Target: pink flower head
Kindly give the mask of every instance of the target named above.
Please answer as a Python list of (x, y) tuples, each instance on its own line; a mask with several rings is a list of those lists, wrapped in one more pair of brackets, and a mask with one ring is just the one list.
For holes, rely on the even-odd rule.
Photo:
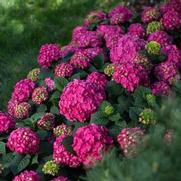
[(82, 50), (82, 53), (87, 56), (90, 60), (92, 60), (97, 56), (101, 54), (105, 54), (105, 52), (102, 48), (96, 47), (92, 48), (89, 48)]
[(119, 63), (117, 64), (124, 63), (129, 63), (127, 62), (133, 63), (134, 60), (137, 55), (142, 48), (144, 48), (145, 44), (145, 41), (137, 37), (128, 35), (124, 35), (126, 36), (121, 37), (118, 41), (117, 45), (111, 49), (110, 54), (111, 61), (114, 63)]
[(94, 11), (90, 13), (89, 13), (86, 18), (85, 17), (84, 24), (85, 26), (89, 26), (94, 23), (98, 23), (102, 21), (107, 19), (107, 17), (106, 13), (105, 13), (102, 11)]
[(68, 55), (70, 53), (74, 53), (80, 49), (81, 48), (77, 48), (75, 44), (75, 43), (72, 42), (67, 45), (63, 47), (62, 48), (62, 57), (64, 57)]
[(180, 79), (180, 78), (177, 67), (171, 63), (167, 61), (165, 62), (163, 62), (156, 66), (154, 70), (154, 72), (155, 76), (159, 79), (158, 80), (166, 82), (170, 84), (174, 83), (172, 82), (179, 79)]
[(70, 77), (73, 73), (73, 69), (74, 69), (72, 65), (68, 63), (62, 63), (56, 66), (54, 71), (55, 77)]
[(55, 84), (54, 80), (53, 80), (49, 77), (50, 78), (46, 78), (44, 81), (44, 82), (47, 87), (48, 91), (50, 91), (50, 92), (54, 90), (55, 88)]
[(58, 176), (60, 177), (57, 177), (51, 180), (52, 181), (69, 181), (67, 177), (62, 176)]
[(24, 79), (22, 80), (21, 80), (18, 82), (16, 84), (13, 91), (12, 96), (13, 99), (18, 101), (19, 102), (24, 102), (28, 101), (28, 100), (30, 97), (35, 87), (35, 83), (32, 80), (28, 79)]
[(142, 22), (146, 23), (150, 23), (151, 21), (158, 20), (160, 17), (160, 13), (158, 9), (154, 7), (145, 7), (144, 11), (143, 11), (141, 16)]
[(97, 33), (98, 32), (90, 31), (89, 31), (84, 28), (79, 27), (75, 29), (74, 29), (72, 38), (73, 42), (77, 45), (75, 46), (83, 48), (90, 47), (100, 47), (102, 45), (102, 41), (100, 37)]
[(162, 50), (163, 53), (167, 55), (167, 61), (174, 64), (174, 65), (179, 66), (181, 63), (181, 50), (175, 45), (167, 45), (169, 46), (165, 46)]
[(114, 80), (119, 84), (120, 84), (127, 90), (131, 92), (132, 92), (140, 85), (149, 84), (149, 79), (148, 72), (142, 66), (134, 64), (127, 63), (116, 66), (113, 76), (113, 80)]
[(98, 72), (91, 72), (93, 73), (89, 74), (86, 80), (87, 82), (94, 83), (98, 86), (99, 86), (104, 89), (106, 86), (108, 81), (105, 75)]
[(59, 45), (57, 44), (45, 44), (41, 46), (38, 57), (38, 62), (41, 67), (46, 68), (50, 67), (54, 61), (58, 61), (62, 56), (61, 50)]
[(148, 38), (148, 41), (155, 41), (161, 45), (163, 47), (168, 45), (172, 43), (172, 39), (166, 32), (162, 31), (158, 31), (151, 33)]
[(38, 127), (39, 127), (46, 130), (52, 130), (54, 128), (55, 122), (55, 116), (51, 113), (46, 113), (46, 114), (41, 117), (41, 118), (37, 123)]
[(70, 136), (72, 133), (72, 127), (68, 126), (63, 123), (60, 125), (59, 125), (53, 129), (53, 132), (56, 137), (62, 136), (62, 135), (66, 136)]
[(40, 177), (37, 172), (30, 170), (31, 171), (26, 170), (22, 172), (17, 176), (14, 176), (16, 177), (12, 180), (15, 181), (40, 181)]
[(30, 113), (31, 107), (31, 105), (30, 104), (26, 102), (21, 102), (23, 103), (16, 104), (15, 108), (14, 109), (14, 115), (13, 116), (18, 119), (28, 118)]
[(7, 109), (9, 114), (14, 117), (15, 112), (15, 108), (18, 103), (18, 101), (13, 99), (12, 97), (8, 102)]
[(48, 92), (46, 88), (44, 87), (38, 87), (35, 89), (34, 90), (32, 94), (32, 100), (35, 104), (39, 105), (46, 101), (48, 98)]
[(124, 23), (128, 21), (132, 18), (133, 14), (128, 8), (121, 5), (120, 5), (118, 6), (117, 6), (110, 11), (108, 15), (108, 16), (110, 19), (111, 24), (116, 25), (118, 25)]
[(168, 0), (167, 2), (161, 5), (161, 9), (160, 7), (162, 13), (167, 13), (165, 12), (172, 10), (170, 11), (175, 11), (179, 13), (181, 13), (181, 1), (179, 0)]
[(102, 152), (107, 150), (111, 147), (113, 143), (113, 139), (109, 136), (108, 130), (104, 127), (99, 125), (93, 124), (88, 125), (80, 128), (79, 127), (75, 134), (73, 144), (73, 148), (85, 166), (90, 166), (94, 165), (96, 161), (100, 161), (102, 158)]
[(166, 83), (163, 81), (158, 81), (160, 82), (156, 82), (152, 85), (151, 90), (152, 88), (152, 93), (155, 95), (165, 95), (165, 96), (170, 94), (170, 86)]
[(133, 128), (126, 128), (122, 129), (120, 133), (117, 138), (117, 140), (119, 144), (121, 149), (126, 157), (134, 156), (135, 154), (136, 148), (138, 147), (139, 143), (143, 137), (144, 136), (144, 132), (141, 128), (137, 127)]
[(14, 129), (15, 127), (15, 120), (7, 113), (0, 112), (0, 135), (1, 133), (5, 133), (9, 132), (9, 131)]
[(61, 135), (63, 136), (58, 137), (55, 141), (53, 145), (53, 158), (57, 164), (58, 164), (71, 167), (78, 167), (80, 165), (80, 161), (78, 157), (75, 155), (67, 151), (63, 144), (62, 143), (62, 142), (66, 136), (65, 135)]
[(79, 50), (81, 51), (76, 52), (72, 57), (70, 61), (70, 64), (74, 66), (76, 68), (78, 68), (83, 69), (88, 68), (89, 64), (90, 66), (89, 61), (90, 63), (91, 59), (89, 59), (83, 50)]
[(71, 82), (64, 88), (62, 95), (61, 93), (61, 95), (59, 103), (60, 113), (65, 116), (68, 120), (72, 121), (76, 121), (77, 120), (81, 122), (83, 122), (90, 118), (91, 114), (93, 114), (97, 109), (106, 96), (105, 91), (96, 85), (92, 83), (82, 80), (75, 80)]
[(145, 30), (142, 24), (138, 23), (133, 23), (135, 24), (131, 24), (128, 29), (128, 33), (129, 35), (136, 36), (140, 38), (144, 38), (145, 34), (146, 34), (145, 31)]
[(24, 128), (17, 128), (16, 130), (12, 131), (8, 139), (7, 146), (11, 151), (15, 151), (16, 153), (23, 154), (34, 154), (38, 152), (39, 148), (40, 140), (36, 133), (29, 128), (22, 127)]

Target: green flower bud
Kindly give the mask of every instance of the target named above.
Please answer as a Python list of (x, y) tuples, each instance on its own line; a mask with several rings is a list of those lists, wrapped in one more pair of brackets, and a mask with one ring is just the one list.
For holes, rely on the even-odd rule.
[(35, 82), (38, 80), (40, 72), (40, 69), (38, 68), (36, 68), (32, 70), (28, 73), (27, 78), (30, 79)]
[(150, 105), (152, 105), (156, 103), (156, 97), (152, 94), (147, 94), (146, 97), (147, 103)]
[(114, 107), (111, 105), (107, 105), (105, 108), (104, 112), (106, 115), (110, 115), (114, 113)]
[(114, 68), (115, 68), (113, 64), (109, 64), (105, 67), (104, 72), (107, 76), (112, 76), (114, 72)]
[(148, 43), (147, 44), (145, 47), (148, 53), (152, 55), (159, 55), (161, 50), (161, 45), (155, 41), (151, 41)]
[(152, 21), (154, 22), (149, 23), (147, 27), (147, 34), (150, 34), (154, 32), (162, 29), (162, 27), (161, 23), (157, 21)]
[(51, 161), (47, 161), (44, 165), (42, 169), (43, 173), (46, 174), (50, 175), (55, 176), (57, 175), (59, 171), (59, 167), (54, 160), (49, 160)]
[(141, 122), (143, 124), (148, 125), (152, 125), (156, 124), (156, 115), (154, 111), (148, 108), (146, 109), (145, 109), (140, 113), (139, 118), (139, 122)]

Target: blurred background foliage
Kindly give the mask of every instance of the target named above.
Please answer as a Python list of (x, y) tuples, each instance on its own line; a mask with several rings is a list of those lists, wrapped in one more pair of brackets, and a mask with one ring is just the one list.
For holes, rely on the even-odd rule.
[(123, 3), (128, 5), (133, 4), (139, 5), (145, 3), (153, 3), (153, 0), (148, 1), (142, 0), (139, 1), (135, 0), (128, 0), (130, 1), (122, 0), (0, 0), (0, 109), (5, 109), (5, 106), (9, 98), (14, 85), (16, 81), (25, 77), (28, 72), (33, 68), (37, 66), (36, 58), (38, 53), (39, 48), (41, 44), (48, 43), (59, 43), (63, 46), (69, 42), (71, 38), (71, 33), (73, 28), (78, 25), (81, 24), (83, 19), (90, 11), (98, 9), (108, 10), (113, 7), (119, 3)]

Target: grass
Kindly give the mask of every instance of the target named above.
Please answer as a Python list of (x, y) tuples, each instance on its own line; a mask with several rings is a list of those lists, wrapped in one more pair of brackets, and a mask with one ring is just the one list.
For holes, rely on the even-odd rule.
[(121, 0), (51, 0), (47, 1), (41, 0), (7, 0), (9, 1), (0, 0), (0, 69), (0, 110), (4, 110), (9, 99), (15, 83), (20, 79), (25, 78), (28, 72), (33, 68), (38, 66), (36, 61), (39, 48), (42, 44), (47, 43), (60, 43), (62, 46), (66, 44), (70, 41), (72, 29), (76, 26), (82, 23), (84, 17), (91, 11), (97, 9), (107, 9), (117, 4)]

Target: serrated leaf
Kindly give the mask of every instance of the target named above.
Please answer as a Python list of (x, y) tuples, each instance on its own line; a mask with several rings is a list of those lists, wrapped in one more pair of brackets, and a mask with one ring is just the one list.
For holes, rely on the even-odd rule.
[(0, 155), (4, 155), (3, 156), (6, 154), (6, 144), (4, 142), (0, 142)]
[(55, 114), (59, 114), (59, 110), (56, 106), (52, 106), (50, 110), (51, 113)]
[(74, 154), (74, 151), (72, 147), (73, 141), (73, 137), (71, 136), (67, 136), (63, 139), (62, 143), (67, 151)]
[(56, 88), (60, 91), (62, 91), (67, 84), (68, 84), (68, 80), (65, 78), (56, 78), (55, 80), (55, 84)]
[(30, 155), (27, 155), (23, 158), (22, 158), (18, 165), (17, 169), (18, 173), (25, 169), (29, 164), (30, 162), (31, 156)]

